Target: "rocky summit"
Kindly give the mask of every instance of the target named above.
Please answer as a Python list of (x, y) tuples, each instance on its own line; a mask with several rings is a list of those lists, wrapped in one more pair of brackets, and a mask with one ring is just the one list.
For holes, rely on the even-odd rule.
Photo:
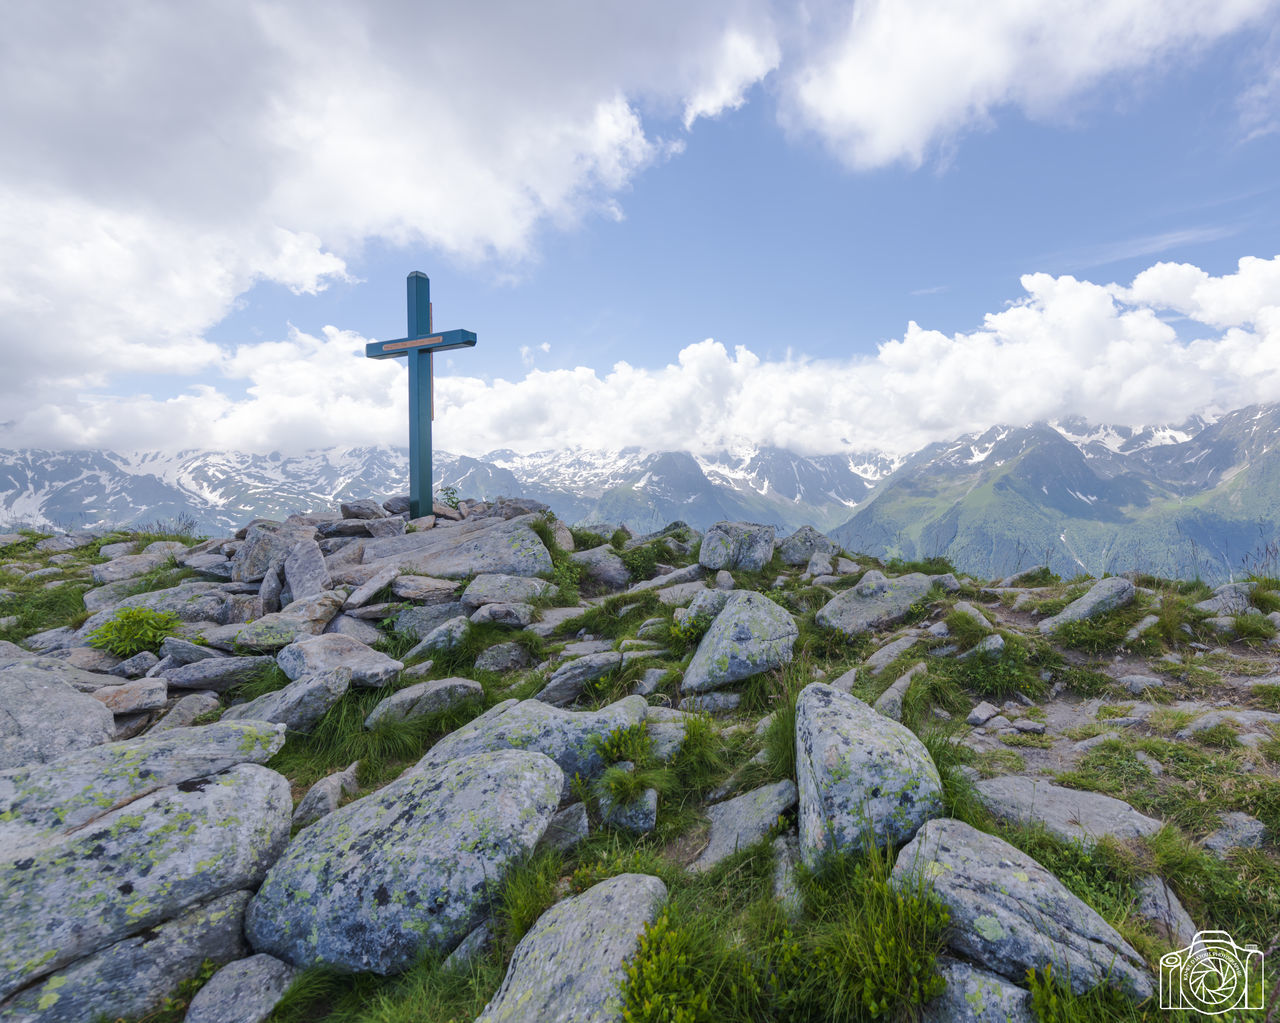
[(1270, 564), (1218, 586), (1135, 573), (1061, 579), (1046, 564), (991, 581), (959, 573), (944, 557), (883, 561), (807, 524), (787, 535), (753, 522), (718, 521), (701, 532), (680, 521), (649, 533), (612, 520), (571, 528), (534, 499), (451, 500), (410, 521), (405, 498), (350, 495), (330, 513), (252, 520), (230, 536), (196, 537), (179, 530), (4, 534), (0, 552), (0, 1021), (255, 1023), (262, 1021), (577, 1021), (1138, 1020), (1280, 1004), (1269, 957), (1280, 957), (1280, 573)]

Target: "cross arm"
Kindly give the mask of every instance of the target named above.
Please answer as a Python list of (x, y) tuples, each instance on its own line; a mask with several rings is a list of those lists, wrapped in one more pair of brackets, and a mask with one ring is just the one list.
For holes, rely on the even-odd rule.
[(477, 339), (475, 332), (458, 329), (418, 338), (409, 338), (372, 342), (366, 344), (366, 357), (380, 359), (396, 357), (416, 350), (444, 351), (475, 346)]

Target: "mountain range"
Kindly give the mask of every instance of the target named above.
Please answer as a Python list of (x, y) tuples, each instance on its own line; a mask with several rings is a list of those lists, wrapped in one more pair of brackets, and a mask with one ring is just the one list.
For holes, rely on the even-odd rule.
[[(625, 523), (635, 531), (649, 531), (679, 518), (701, 529), (721, 518), (771, 523), (788, 532), (807, 522), (833, 535), (851, 550), (909, 560), (942, 553), (964, 570), (988, 579), (1043, 562), (1064, 576), (1131, 569), (1218, 581), (1255, 569), (1277, 574), (1280, 555), (1280, 404), (1269, 403), (1170, 425), (1132, 427), (1090, 424), (1080, 419), (993, 428), (928, 446), (905, 457), (872, 452), (805, 457), (779, 448), (753, 447), (706, 456), (676, 451), (493, 451), (480, 458), (435, 452), (433, 482), (473, 497), (524, 496), (546, 502), (567, 522)], [(212, 451), (150, 452), (0, 450), (0, 524), (83, 528), (187, 519), (201, 532), (227, 531), (252, 518), (328, 509), (343, 498), (400, 493), (407, 489), (406, 449), (382, 446), (313, 451), (299, 456)]]

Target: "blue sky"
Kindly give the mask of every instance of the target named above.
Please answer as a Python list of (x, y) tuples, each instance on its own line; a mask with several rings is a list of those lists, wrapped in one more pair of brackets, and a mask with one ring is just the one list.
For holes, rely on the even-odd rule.
[[(1280, 396), (1280, 8), (1266, 0), (1214, 3), (1107, 0), (1086, 13), (1071, 4), (901, 2), (792, 8), (763, 3), (600, 5), (586, 19), (576, 6), (495, 5), (488, 18), (437, 7), (329, 4), (192, 6), (193, 21), (127, 6), (72, 33), (44, 5), (22, 5), (3, 65), (8, 158), (0, 158), (0, 360), (0, 446), (223, 447), (271, 449), (403, 441), (403, 369), (360, 361), (363, 340), (403, 335), (405, 272), (430, 273), (438, 326), (475, 329), (480, 343), (439, 368), (437, 444), (455, 450), (636, 444), (699, 449), (775, 442), (811, 451), (907, 448), (993, 423), (1075, 414), (1134, 424)], [(59, 52), (67, 82), (38, 69)], [(415, 46), (414, 28), (440, 41)]]

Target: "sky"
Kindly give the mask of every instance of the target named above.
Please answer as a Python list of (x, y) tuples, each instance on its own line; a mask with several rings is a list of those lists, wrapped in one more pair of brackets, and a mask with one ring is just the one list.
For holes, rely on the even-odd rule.
[(459, 453), (635, 446), (706, 453), (775, 444), (806, 454), (907, 450), (987, 426), (1082, 415), (1098, 423), (1153, 424), (1280, 398), (1280, 0), (984, 0), (539, 2), (199, 2), (11, 0), (0, 40), (0, 448), (290, 451), (407, 441), (407, 378), (403, 361), (364, 359), (365, 342), (405, 336), (405, 274), (429, 274), (437, 329), (473, 329), (479, 344), (436, 359), (436, 447)]

